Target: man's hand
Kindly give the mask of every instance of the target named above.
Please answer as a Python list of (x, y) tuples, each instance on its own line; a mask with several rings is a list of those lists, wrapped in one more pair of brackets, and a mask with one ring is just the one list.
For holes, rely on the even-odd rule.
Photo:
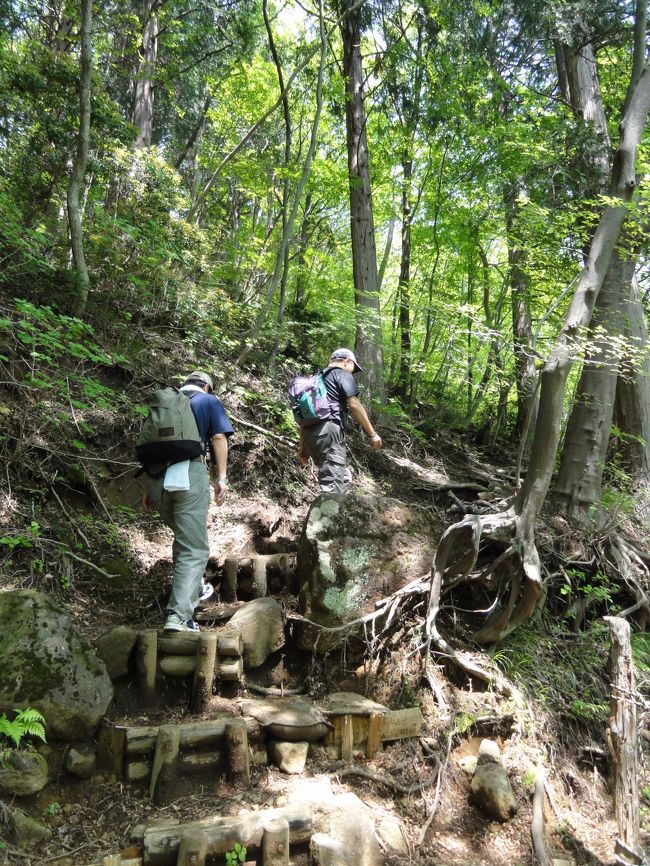
[(146, 510), (151, 510), (154, 506), (154, 501), (150, 498), (149, 493), (147, 489), (143, 489), (141, 497), (141, 504), (142, 508)]
[(222, 480), (214, 480), (214, 486), (215, 502), (217, 506), (221, 506), (225, 501), (228, 488), (227, 482)]
[(373, 436), (369, 437), (369, 443), (372, 448), (376, 450), (380, 449), (382, 446), (382, 439), (376, 432)]
[(297, 458), (299, 462), (303, 465), (309, 464), (310, 457), (305, 450), (301, 446), (297, 453)]

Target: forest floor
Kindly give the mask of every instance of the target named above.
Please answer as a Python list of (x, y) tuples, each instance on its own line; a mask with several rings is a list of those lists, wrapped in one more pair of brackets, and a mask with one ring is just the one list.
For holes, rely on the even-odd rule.
[[(224, 782), (214, 791), (200, 786), (165, 807), (154, 806), (143, 788), (117, 783), (101, 771), (85, 782), (58, 772), (39, 794), (15, 804), (52, 829), (52, 840), (36, 854), (9, 846), (0, 850), (0, 863), (72, 866), (101, 862), (102, 855), (129, 848), (132, 827), (151, 817), (186, 820), (326, 798), (332, 792), (353, 791), (403, 847), (401, 854), (387, 846), (384, 852), (387, 866), (481, 866), (531, 866), (536, 862), (531, 844), (532, 784), (535, 768), (543, 764), (547, 773), (546, 822), (550, 855), (576, 864), (613, 865), (616, 830), (608, 785), (604, 720), (587, 709), (582, 718), (568, 712), (566, 702), (582, 690), (581, 671), (607, 693), (605, 632), (590, 642), (568, 624), (546, 618), (497, 650), (521, 700), (506, 699), (440, 667), (446, 706), (441, 708), (411, 662), (397, 651), (369, 676), (363, 663), (349, 664), (342, 655), (325, 663), (287, 647), (275, 654), (253, 677), (260, 686), (320, 684), (322, 691), (361, 691), (391, 707), (419, 704), (425, 719), (424, 740), (406, 740), (387, 746), (365, 765), (377, 778), (340, 777), (324, 756), (310, 761), (301, 776), (284, 775), (272, 766), (254, 767), (251, 788), (240, 792)], [(79, 567), (67, 585), (47, 571), (26, 577), (20, 561), (1, 564), (2, 590), (32, 586), (50, 592), (65, 604), (79, 630), (92, 640), (114, 625), (161, 628), (171, 577), (171, 534), (153, 515), (140, 512), (138, 486), (129, 472), (104, 482), (98, 497), (116, 518), (115, 535), (104, 538), (104, 554), (126, 549), (134, 577), (117, 588)], [(218, 591), (209, 604), (219, 604), (219, 585), (224, 558), (265, 551), (274, 541), (294, 548), (317, 487), (315, 477), (295, 463), (292, 447), (244, 426), (232, 442), (229, 495), (223, 508), (210, 507), (209, 532), (212, 554), (208, 573)], [(372, 452), (353, 436), (351, 454), (357, 492), (390, 496), (432, 511), (441, 532), (481, 490), (501, 497), (511, 483), (506, 454), (499, 465), (452, 433), (441, 432), (428, 450), (405, 434), (386, 431), (384, 451)], [(489, 820), (469, 801), (470, 765), (484, 735), (497, 740), (516, 797), (516, 817), (503, 824)], [(141, 725), (150, 720), (128, 684), (120, 688), (109, 718)], [(558, 544), (580, 548), (581, 539), (556, 527), (551, 518), (540, 531), (542, 556)], [(644, 840), (648, 846), (650, 777), (646, 754), (641, 779)], [(166, 720), (185, 714), (188, 697), (183, 690), (170, 696), (164, 710)], [(427, 752), (437, 752), (442, 769), (433, 785)], [(296, 606), (285, 591), (280, 600), (286, 610)], [(243, 412), (234, 400), (228, 407), (233, 416)], [(403, 792), (420, 780), (420, 791)], [(644, 680), (643, 707), (649, 697)]]

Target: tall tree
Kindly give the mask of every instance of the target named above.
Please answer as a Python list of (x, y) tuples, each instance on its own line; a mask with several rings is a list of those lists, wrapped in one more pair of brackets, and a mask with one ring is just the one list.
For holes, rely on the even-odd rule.
[(356, 335), (355, 350), (362, 369), (361, 380), (372, 397), (381, 403), (385, 397), (379, 287), (367, 134), (367, 119), (364, 102), (364, 74), (361, 48), (362, 38), (362, 10), (360, 4), (351, 0), (341, 0), (341, 10), (344, 15), (340, 27), (343, 45), (343, 68), (346, 98), (346, 131), (349, 181), (351, 237), (356, 319)]
[(67, 205), (72, 253), (77, 279), (76, 315), (82, 315), (86, 308), (90, 281), (84, 251), (80, 198), (85, 176), (88, 156), (90, 134), (92, 55), (92, 0), (82, 0), (82, 11), (80, 35), (79, 118), (79, 126), (76, 151), (67, 193)]

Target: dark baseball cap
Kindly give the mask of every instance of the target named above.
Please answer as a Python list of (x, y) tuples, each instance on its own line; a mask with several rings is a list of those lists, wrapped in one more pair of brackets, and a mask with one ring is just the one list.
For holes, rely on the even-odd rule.
[(184, 384), (187, 384), (191, 382), (201, 382), (208, 385), (211, 392), (214, 390), (213, 385), (213, 381), (211, 377), (206, 373), (201, 371), (195, 371), (188, 375), (185, 380)]
[(341, 360), (351, 360), (355, 366), (355, 372), (362, 371), (363, 368), (357, 362), (354, 352), (346, 348), (340, 348), (333, 352), (330, 358), (330, 362)]

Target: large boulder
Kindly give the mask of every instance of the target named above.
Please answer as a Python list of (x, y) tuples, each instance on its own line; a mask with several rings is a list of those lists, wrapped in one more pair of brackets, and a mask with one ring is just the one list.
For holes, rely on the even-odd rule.
[(0, 591), (0, 669), (3, 673), (0, 683), (0, 712), (9, 712), (16, 708), (34, 707), (43, 714), (48, 737), (69, 741), (86, 739), (92, 735), (113, 698), (113, 687), (103, 662), (97, 658), (94, 648), (77, 632), (64, 608), (44, 594), (31, 590)]
[[(314, 501), (306, 518), (297, 553), (297, 571), (300, 611), (306, 618), (326, 627), (340, 626), (374, 610), (375, 602), (391, 594), (413, 580), (429, 572), (434, 546), (434, 528), (429, 513), (423, 509), (387, 497), (355, 494), (323, 494)], [(327, 634), (303, 623), (295, 631), (300, 648), (326, 653), (341, 639), (341, 634)]]

